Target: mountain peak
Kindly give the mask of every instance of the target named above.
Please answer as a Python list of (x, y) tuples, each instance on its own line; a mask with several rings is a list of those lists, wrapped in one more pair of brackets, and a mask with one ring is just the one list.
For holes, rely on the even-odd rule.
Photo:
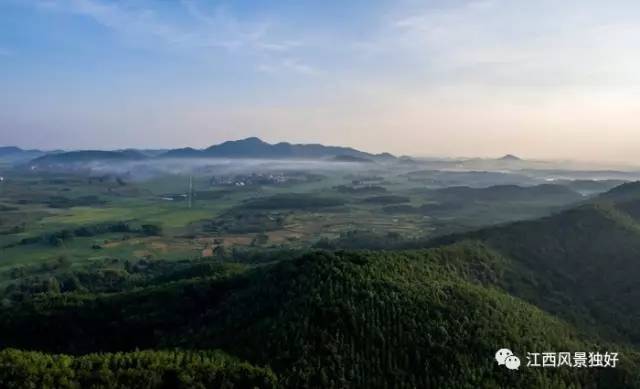
[(508, 154), (498, 159), (501, 161), (521, 161), (522, 159), (512, 154)]
[(261, 139), (257, 137), (253, 136), (255, 137), (247, 137), (247, 138), (235, 141), (235, 142), (250, 143), (261, 144), (265, 144), (268, 142), (265, 142)]
[(333, 146), (327, 146), (319, 144), (294, 144), (286, 142), (282, 142), (275, 144), (271, 144), (264, 141), (257, 137), (249, 137), (244, 139), (229, 141), (220, 144), (214, 145), (204, 150), (202, 155), (208, 157), (239, 158), (252, 158), (311, 159), (340, 158), (377, 159), (382, 160), (395, 158), (389, 154), (375, 155), (347, 147)]
[(243, 139), (233, 140), (226, 141), (219, 144), (213, 145), (207, 148), (206, 150), (211, 150), (216, 148), (225, 147), (261, 147), (270, 146), (270, 144), (257, 137), (248, 137)]
[(632, 200), (636, 200), (640, 199), (640, 181), (635, 181), (620, 185), (600, 195), (599, 199), (612, 201), (615, 202), (622, 202)]

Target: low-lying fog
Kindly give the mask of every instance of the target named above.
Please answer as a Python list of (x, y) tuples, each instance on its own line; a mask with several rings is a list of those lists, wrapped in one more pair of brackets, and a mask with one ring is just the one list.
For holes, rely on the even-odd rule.
[(590, 180), (623, 182), (640, 180), (640, 170), (630, 170), (598, 169), (596, 165), (578, 164), (573, 162), (517, 161), (475, 159), (461, 160), (433, 160), (404, 158), (390, 161), (352, 162), (318, 160), (213, 158), (192, 159), (184, 158), (166, 159), (154, 158), (137, 161), (97, 161), (86, 163), (67, 163), (44, 166), (28, 166), (29, 171), (40, 173), (49, 171), (56, 172), (82, 173), (93, 176), (113, 175), (134, 181), (142, 181), (163, 175), (189, 175), (207, 177), (215, 177), (254, 174), (275, 174), (287, 172), (304, 172), (323, 175), (346, 174), (370, 174), (398, 177), (417, 186), (438, 187), (457, 186), (486, 187), (496, 185), (516, 185), (525, 186), (567, 181), (577, 181)]
[(177, 158), (175, 159), (155, 159), (139, 161), (115, 162), (100, 161), (85, 163), (58, 164), (54, 166), (40, 167), (30, 167), (34, 171), (61, 171), (76, 172), (83, 171), (93, 175), (106, 175), (106, 174), (127, 176), (131, 179), (140, 180), (148, 179), (158, 175), (170, 174), (175, 175), (199, 175), (210, 176), (289, 171), (301, 171), (322, 173), (358, 171), (385, 170), (390, 169), (390, 165), (377, 163), (366, 163), (308, 160), (241, 159), (220, 159), (216, 158), (196, 159)]

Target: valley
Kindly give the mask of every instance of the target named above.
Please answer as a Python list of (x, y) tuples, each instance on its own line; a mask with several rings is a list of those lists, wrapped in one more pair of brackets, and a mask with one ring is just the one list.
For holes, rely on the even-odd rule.
[[(245, 387), (508, 387), (636, 387), (640, 383), (636, 302), (636, 259), (640, 251), (640, 193), (632, 172), (609, 172), (592, 180), (573, 170), (574, 178), (527, 173), (523, 159), (482, 161), (481, 165), (500, 164), (500, 171), (467, 169), (439, 162), (386, 158), (378, 161), (219, 158), (167, 160), (150, 157), (141, 164), (138, 157), (105, 165), (104, 154), (80, 154), (80, 160), (45, 166), (21, 162), (4, 165), (0, 187), (0, 295), (2, 303), (0, 318), (0, 362), (14, 366), (11, 374), (0, 371), (0, 382), (28, 379), (37, 386), (45, 380), (70, 380), (88, 387), (122, 385), (145, 376), (182, 388), (198, 382), (207, 387), (234, 385)], [(622, 355), (618, 369), (524, 369), (516, 376), (498, 368), (490, 355), (505, 344), (521, 355), (548, 350), (613, 350)], [(191, 361), (188, 375), (171, 375), (187, 359), (205, 364), (210, 375), (201, 375)], [(127, 378), (122, 367), (135, 360), (137, 375)], [(106, 375), (87, 375), (86, 366), (101, 366)], [(40, 366), (40, 373), (27, 373), (27, 366)], [(70, 368), (56, 373), (52, 368), (63, 363)]]

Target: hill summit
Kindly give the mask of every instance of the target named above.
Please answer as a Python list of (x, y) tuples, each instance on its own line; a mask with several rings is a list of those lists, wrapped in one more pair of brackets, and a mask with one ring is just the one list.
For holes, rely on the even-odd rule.
[(173, 149), (151, 155), (134, 149), (110, 151), (94, 150), (82, 150), (48, 154), (34, 160), (35, 165), (46, 165), (68, 163), (84, 163), (92, 161), (113, 161), (120, 160), (124, 161), (157, 158), (233, 158), (256, 159), (307, 159), (318, 160), (362, 162), (395, 160), (397, 158), (389, 153), (373, 154), (348, 147), (336, 146), (327, 146), (320, 144), (295, 144), (284, 142), (273, 144), (268, 143), (256, 137), (251, 137), (243, 139), (228, 141), (202, 149), (197, 149), (188, 147)]
[(504, 156), (498, 159), (501, 161), (522, 161), (522, 159), (512, 154), (508, 154)]
[(373, 154), (354, 149), (349, 147), (331, 146), (327, 146), (319, 144), (294, 144), (286, 142), (282, 142), (275, 144), (270, 144), (256, 137), (251, 137), (233, 141), (227, 141), (200, 151), (195, 150), (195, 154), (200, 157), (248, 158), (263, 158), (286, 159), (292, 158), (299, 159), (322, 159), (340, 157), (356, 158), (361, 159), (395, 159), (395, 157), (387, 153), (383, 154)]

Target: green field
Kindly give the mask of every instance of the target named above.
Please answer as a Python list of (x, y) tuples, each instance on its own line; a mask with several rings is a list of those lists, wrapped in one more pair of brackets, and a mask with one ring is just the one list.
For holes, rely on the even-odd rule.
[[(377, 167), (371, 171), (351, 171), (333, 170), (296, 173), (294, 181), (283, 183), (263, 183), (239, 186), (215, 184), (209, 175), (193, 175), (192, 202), (187, 200), (189, 176), (164, 173), (145, 179), (124, 179), (118, 176), (81, 173), (24, 172), (5, 168), (1, 173), (7, 178), (0, 186), (0, 272), (16, 266), (57, 260), (60, 256), (76, 265), (97, 258), (141, 259), (172, 259), (201, 257), (244, 247), (256, 247), (304, 249), (329, 240), (335, 246), (348, 246), (354, 233), (359, 235), (356, 245), (365, 246), (389, 235), (400, 236), (403, 240), (425, 238), (435, 234), (461, 230), (477, 226), (543, 215), (574, 200), (542, 198), (495, 203), (464, 198), (451, 205), (426, 186), (417, 184), (402, 169)], [(136, 226), (153, 224), (159, 231), (148, 237), (135, 231), (112, 233), (100, 232), (86, 237), (70, 233), (58, 242), (50, 236), (85, 227), (105, 225), (112, 223), (125, 223)]]

